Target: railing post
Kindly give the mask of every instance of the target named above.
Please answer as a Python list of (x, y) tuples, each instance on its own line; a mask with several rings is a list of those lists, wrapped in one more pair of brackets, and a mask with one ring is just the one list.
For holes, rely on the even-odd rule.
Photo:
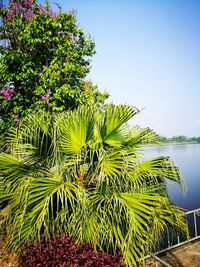
[(177, 239), (178, 245), (180, 242), (180, 237), (178, 233), (177, 235)]
[(169, 232), (167, 228), (167, 239), (168, 247), (170, 247), (170, 241)]
[(197, 237), (197, 226), (196, 217), (196, 213), (195, 212), (193, 213), (194, 217), (194, 221), (195, 233), (195, 237)]
[[(146, 265), (146, 259), (148, 259), (152, 257), (154, 259), (154, 263), (152, 260), (152, 266), (154, 266), (158, 267), (160, 262), (163, 265), (168, 267), (172, 267), (171, 265), (159, 258), (155, 255), (159, 255), (159, 254), (170, 250), (171, 249), (179, 247), (181, 245), (183, 245), (195, 240), (199, 239), (200, 241), (200, 230), (198, 233), (198, 224), (199, 222), (197, 216), (199, 216), (200, 218), (200, 208), (198, 209), (197, 209), (185, 212), (186, 220), (187, 221), (192, 223), (192, 221), (194, 220), (194, 227), (192, 224), (192, 233), (194, 230), (194, 235), (196, 236), (189, 236), (191, 237), (187, 240), (183, 240), (183, 237), (180, 236), (179, 233), (175, 233), (177, 234), (177, 244), (173, 244), (173, 238), (170, 245), (170, 233), (167, 227), (166, 231), (165, 244), (166, 246), (166, 241), (167, 241), (167, 245), (168, 247), (161, 250), (156, 250), (154, 255), (148, 255), (143, 258), (143, 267), (147, 266)], [(187, 216), (191, 216), (190, 219), (192, 219), (192, 215), (193, 216), (193, 220), (191, 220), (191, 222)]]

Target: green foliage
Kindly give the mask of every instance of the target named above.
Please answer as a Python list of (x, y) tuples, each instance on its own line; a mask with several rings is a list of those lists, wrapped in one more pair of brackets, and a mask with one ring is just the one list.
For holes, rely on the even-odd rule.
[(160, 157), (146, 161), (142, 160), (141, 145), (151, 140), (152, 132), (148, 129), (135, 128), (133, 133), (125, 123), (140, 111), (128, 106), (114, 106), (110, 105), (103, 111), (97, 111), (97, 108), (83, 107), (57, 115), (41, 112), (21, 120), (18, 128), (11, 129), (4, 140), (7, 148), (7, 153), (0, 153), (0, 174), (1, 180), (0, 205), (10, 211), (7, 220), (8, 247), (18, 251), (23, 240), (38, 240), (43, 235), (48, 236), (59, 233), (66, 233), (74, 237), (77, 241), (94, 244), (94, 247), (114, 253), (122, 251), (128, 266), (135, 266), (144, 254), (149, 253), (158, 240), (165, 228), (170, 226), (179, 231), (187, 232), (187, 228), (183, 218), (183, 213), (171, 203), (166, 190), (166, 180), (170, 179), (183, 185), (182, 177), (172, 161), (166, 157)]
[(174, 136), (169, 138), (162, 136), (159, 137), (160, 141), (164, 143), (200, 143), (200, 137), (189, 137), (181, 135), (179, 136)]
[(7, 8), (2, 9), (0, 13), (3, 18), (3, 25), (0, 29), (0, 40), (6, 41), (6, 46), (0, 45), (0, 132), (2, 132), (21, 118), (36, 109), (44, 109), (58, 112), (75, 108), (81, 104), (96, 105), (102, 104), (109, 95), (99, 91), (90, 81), (86, 81), (85, 78), (90, 69), (90, 57), (95, 53), (93, 40), (85, 35), (83, 30), (77, 26), (76, 16), (74, 12), (62, 12), (54, 13), (47, 2), (45, 6), (39, 5), (33, 0), (11, 0)]
[(130, 136), (132, 141), (130, 142), (139, 142), (139, 144), (143, 143), (144, 145), (147, 144), (156, 144), (160, 143), (160, 138), (158, 134), (157, 134), (151, 129), (147, 127), (145, 128), (140, 128), (142, 127), (135, 125), (137, 126), (134, 126), (130, 127)]

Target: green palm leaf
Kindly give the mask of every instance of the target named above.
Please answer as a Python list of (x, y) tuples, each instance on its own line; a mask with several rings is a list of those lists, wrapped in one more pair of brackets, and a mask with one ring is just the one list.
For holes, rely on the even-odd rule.
[(130, 138), (126, 144), (126, 146), (130, 146), (146, 144), (155, 144), (160, 142), (159, 140), (159, 136), (149, 128), (143, 128), (143, 129), (137, 126), (133, 126), (135, 127), (132, 127), (129, 134), (129, 138)]
[(119, 106), (109, 105), (106, 110), (105, 112), (100, 118), (98, 125), (98, 126), (103, 144), (104, 143), (111, 146), (118, 147), (122, 146), (122, 144), (126, 139), (128, 134), (128, 130), (125, 124), (126, 122), (139, 112), (139, 110), (135, 108), (133, 108), (129, 106)]
[(146, 180), (148, 186), (148, 183), (153, 181), (162, 183), (166, 184), (166, 183), (168, 179), (179, 183), (184, 190), (186, 190), (185, 184), (182, 176), (178, 168), (175, 166), (173, 161), (168, 157), (158, 157), (146, 161), (140, 162), (134, 166), (131, 170), (131, 175), (134, 177), (138, 177), (143, 184)]
[(91, 109), (85, 108), (81, 108), (73, 112), (71, 111), (69, 112), (64, 114), (64, 115), (60, 121), (59, 134), (59, 147), (62, 152), (69, 153), (78, 153), (82, 147), (86, 145), (87, 142), (93, 139), (94, 119), (94, 113)]
[(6, 139), (7, 143), (10, 144), (11, 154), (15, 155), (19, 158), (23, 159), (24, 158), (32, 164), (37, 163), (42, 164), (46, 160), (54, 160), (57, 153), (56, 148), (56, 129), (53, 124), (50, 114), (41, 111), (33, 115), (28, 116), (20, 122), (18, 129), (11, 128), (8, 133)]
[(149, 252), (167, 227), (181, 231), (180, 228), (187, 234), (187, 229), (182, 212), (172, 205), (166, 190), (166, 185), (168, 178), (184, 186), (183, 179), (180, 172), (171, 160), (165, 156), (143, 161), (141, 151), (141, 144), (155, 142), (156, 136), (149, 128), (141, 129), (137, 127), (131, 131), (127, 125), (128, 120), (138, 113), (137, 109), (127, 106), (117, 106), (109, 105), (103, 110), (97, 111), (87, 107), (80, 107), (75, 111), (71, 111), (56, 115), (43, 112), (32, 114), (22, 121), (17, 129), (11, 129), (6, 138), (7, 153), (0, 153), (0, 205), (8, 207), (10, 213), (7, 222), (8, 246), (16, 251), (20, 249), (21, 243), (25, 240), (39, 240), (42, 235), (48, 236), (53, 234), (66, 232), (82, 242), (94, 244), (96, 248), (105, 250), (113, 253), (122, 251), (124, 255), (128, 266), (136, 266), (145, 253)]

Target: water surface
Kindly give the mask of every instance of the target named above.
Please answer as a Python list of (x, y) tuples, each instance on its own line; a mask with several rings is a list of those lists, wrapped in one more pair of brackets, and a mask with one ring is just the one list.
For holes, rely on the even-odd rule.
[(160, 156), (170, 156), (175, 163), (180, 169), (186, 183), (187, 191), (185, 195), (177, 184), (173, 182), (169, 182), (168, 187), (168, 191), (170, 196), (174, 203), (174, 204), (189, 210), (200, 208), (200, 144), (174, 144), (176, 145), (153, 146), (145, 147), (144, 152), (145, 158), (150, 158)]

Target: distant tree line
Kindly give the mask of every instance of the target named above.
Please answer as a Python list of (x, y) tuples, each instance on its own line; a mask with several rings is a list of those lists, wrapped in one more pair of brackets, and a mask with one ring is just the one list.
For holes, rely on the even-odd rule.
[(160, 141), (166, 143), (200, 143), (200, 136), (198, 137), (188, 137), (183, 135), (180, 135), (171, 137), (160, 136)]

